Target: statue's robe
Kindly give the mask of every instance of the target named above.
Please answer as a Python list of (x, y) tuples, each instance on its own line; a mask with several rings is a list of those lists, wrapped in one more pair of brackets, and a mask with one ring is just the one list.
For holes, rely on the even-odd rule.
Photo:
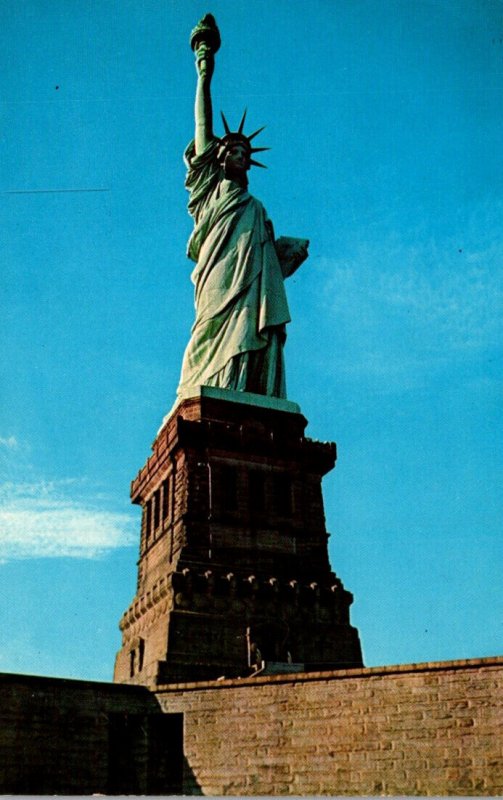
[(286, 397), (283, 352), (286, 323), (290, 321), (282, 269), (275, 249), (273, 229), (262, 204), (234, 181), (225, 178), (222, 166), (217, 159), (218, 143), (213, 139), (203, 153), (196, 156), (193, 141), (186, 150), (185, 159), (188, 169), (186, 183), (190, 196), (188, 208), (194, 220), (194, 229), (188, 243), (187, 255), (197, 264), (191, 275), (195, 288), (196, 317), (183, 361), (179, 392), (202, 384), (281, 397)]

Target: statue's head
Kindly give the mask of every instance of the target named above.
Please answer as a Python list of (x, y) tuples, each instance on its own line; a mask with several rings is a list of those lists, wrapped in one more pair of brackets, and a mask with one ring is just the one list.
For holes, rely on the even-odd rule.
[(228, 177), (246, 177), (246, 173), (252, 165), (262, 167), (266, 166), (252, 159), (252, 154), (270, 149), (266, 147), (260, 148), (254, 148), (251, 144), (252, 139), (262, 131), (263, 127), (259, 129), (249, 136), (244, 133), (243, 129), (246, 116), (246, 109), (237, 131), (231, 131), (222, 112), (222, 118), (226, 135), (219, 139), (220, 149), (219, 147), (218, 157), (224, 168), (225, 172)]
[(219, 154), (221, 162), (223, 166), (226, 177), (241, 179), (250, 168), (251, 154), (248, 142), (242, 141), (239, 138), (225, 143)]

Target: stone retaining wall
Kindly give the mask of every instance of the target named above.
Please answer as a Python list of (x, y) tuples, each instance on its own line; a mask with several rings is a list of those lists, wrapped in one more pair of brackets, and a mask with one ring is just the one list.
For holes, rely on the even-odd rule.
[(187, 768), (184, 791), (212, 795), (283, 794), (390, 795), (405, 794), (434, 795), (495, 795), (503, 793), (503, 658), (339, 671), (327, 673), (267, 677), (168, 687), (156, 693), (163, 710), (184, 713), (184, 749)]

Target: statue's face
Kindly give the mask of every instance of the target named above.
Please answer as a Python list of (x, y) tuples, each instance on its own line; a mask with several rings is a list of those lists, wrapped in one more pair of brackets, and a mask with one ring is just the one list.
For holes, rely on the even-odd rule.
[(224, 169), (226, 174), (230, 177), (234, 175), (243, 175), (250, 167), (250, 157), (248, 148), (244, 145), (238, 142), (228, 147), (224, 161)]

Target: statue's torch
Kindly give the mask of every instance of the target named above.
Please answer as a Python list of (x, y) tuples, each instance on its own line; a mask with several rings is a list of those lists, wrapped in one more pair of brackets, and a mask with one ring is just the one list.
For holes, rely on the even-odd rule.
[(191, 48), (195, 52), (197, 60), (201, 73), (206, 72), (206, 61), (213, 57), (220, 47), (221, 43), (220, 33), (215, 20), (212, 14), (208, 14), (202, 18), (191, 32), (190, 41)]

